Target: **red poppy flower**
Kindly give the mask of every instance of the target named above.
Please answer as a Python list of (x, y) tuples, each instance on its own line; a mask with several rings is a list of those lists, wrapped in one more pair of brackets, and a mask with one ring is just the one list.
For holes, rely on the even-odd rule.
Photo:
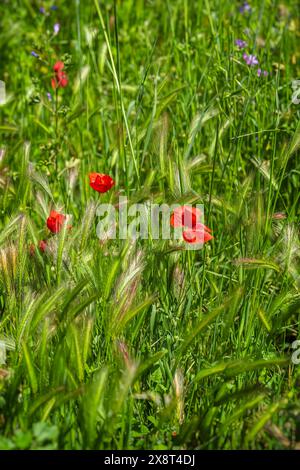
[(180, 206), (175, 209), (171, 216), (170, 223), (172, 227), (183, 227), (185, 226), (189, 228), (194, 229), (196, 225), (200, 220), (202, 213), (199, 209), (194, 207), (188, 206)]
[(114, 181), (109, 175), (97, 173), (90, 173), (89, 176), (90, 183), (89, 183), (92, 188), (98, 192), (103, 193), (107, 192), (109, 190), (113, 187), (115, 183)]
[(212, 231), (202, 223), (197, 223), (194, 229), (190, 229), (183, 231), (183, 236), (184, 240), (188, 243), (197, 244), (202, 244), (207, 242), (212, 239), (213, 239), (213, 237), (210, 232)]
[(47, 226), (49, 230), (53, 233), (58, 233), (61, 229), (66, 219), (66, 216), (57, 212), (53, 210), (50, 212), (50, 216), (47, 219)]
[(55, 77), (52, 78), (51, 81), (52, 88), (55, 89), (59, 87), (65, 88), (68, 84), (68, 79), (67, 75), (63, 70), (64, 66), (64, 62), (59, 61), (54, 64), (53, 69), (55, 73)]
[(187, 229), (183, 231), (183, 236), (184, 240), (188, 243), (202, 244), (212, 239), (211, 230), (202, 223), (200, 221), (202, 214), (201, 210), (197, 208), (189, 206), (180, 206), (175, 209), (171, 216), (170, 223), (174, 228), (181, 227), (187, 227)]

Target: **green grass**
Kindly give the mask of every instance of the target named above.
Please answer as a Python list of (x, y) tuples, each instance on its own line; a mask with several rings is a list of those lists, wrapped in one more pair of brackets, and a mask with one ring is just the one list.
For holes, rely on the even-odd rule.
[[(299, 267), (300, 105), (292, 104), (292, 81), (299, 78), (299, 13), (297, 1), (252, 1), (252, 14), (240, 14), (238, 2), (172, 0), (60, 1), (57, 12), (50, 10), (51, 2), (42, 2), (50, 16), (39, 13), (40, 2), (15, 0), (1, 3), (1, 80), (6, 81), (7, 103), (0, 107), (0, 140), (3, 151), (0, 166), (1, 211), (0, 254), (0, 338), (7, 352), (0, 366), (0, 448), (119, 449), (275, 449), (300, 447), (299, 366), (292, 364), (292, 344), (299, 336), (300, 290)], [(127, 195), (131, 202), (204, 203), (206, 224), (212, 229), (214, 237), (202, 250), (186, 251), (173, 241), (107, 241), (101, 244), (96, 234), (96, 206), (99, 201), (117, 203), (119, 195)], [(45, 222), (52, 207), (72, 216), (72, 228), (51, 236)], [(112, 190), (100, 196), (88, 186), (88, 172), (97, 171), (111, 175), (117, 182)], [(54, 61), (65, 61), (70, 85), (54, 94), (50, 85)], [(268, 76), (257, 77), (257, 67), (247, 66), (234, 42), (238, 37), (247, 40), (246, 52), (256, 55)], [(45, 238), (50, 246), (46, 254), (29, 249)], [(53, 37), (53, 24), (61, 23), (60, 33)], [(273, 218), (280, 211), (286, 218)], [(32, 50), (39, 54), (39, 59), (30, 55)], [(52, 103), (45, 93), (52, 92)]]

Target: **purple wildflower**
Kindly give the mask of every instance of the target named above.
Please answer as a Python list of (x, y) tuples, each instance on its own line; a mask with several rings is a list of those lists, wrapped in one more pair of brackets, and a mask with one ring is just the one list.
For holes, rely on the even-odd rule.
[(251, 7), (247, 1), (245, 2), (244, 2), (242, 6), (239, 9), (240, 13), (251, 12)]
[(51, 93), (47, 92), (47, 95), (48, 101), (52, 101), (52, 97)]
[(266, 70), (262, 71), (263, 70), (259, 68), (258, 67), (257, 74), (260, 78), (261, 74), (263, 74), (263, 76), (268, 76), (268, 72)]
[(60, 30), (60, 25), (59, 23), (55, 23), (54, 26), (54, 34), (58, 34)]
[(40, 13), (45, 14), (46, 12), (45, 8), (44, 7), (40, 7), (39, 9)]
[(254, 66), (259, 64), (259, 62), (255, 55), (249, 54), (251, 55), (247, 55), (245, 52), (243, 55), (243, 58), (247, 64), (247, 65)]
[(39, 56), (35, 51), (31, 51), (31, 55), (36, 58), (39, 58)]
[(241, 39), (236, 39), (235, 42), (236, 46), (240, 48), (238, 49), (242, 49), (246, 47), (247, 45), (246, 41), (245, 41)]
[(49, 8), (53, 11), (55, 11), (59, 8), (58, 7), (54, 5)]

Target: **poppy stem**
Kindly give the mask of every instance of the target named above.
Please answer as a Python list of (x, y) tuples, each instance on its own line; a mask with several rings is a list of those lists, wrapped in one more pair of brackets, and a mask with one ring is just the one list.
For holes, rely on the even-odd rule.
[[(56, 86), (55, 93), (55, 137), (57, 143), (58, 141), (58, 89)], [(58, 165), (57, 158), (58, 156), (56, 151), (55, 153), (55, 166), (56, 178), (58, 175)]]

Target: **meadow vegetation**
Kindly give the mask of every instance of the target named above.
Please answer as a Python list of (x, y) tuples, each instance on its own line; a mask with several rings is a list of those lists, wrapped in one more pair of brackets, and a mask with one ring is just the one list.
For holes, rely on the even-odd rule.
[[(299, 2), (264, 0), (249, 3), (211, 0), (124, 0), (52, 1), (4, 0), (0, 6), (1, 79), (6, 85), (6, 102), (0, 106), (0, 449), (265, 449), (300, 448), (300, 367), (292, 362), (293, 343), (299, 336), (300, 290), (299, 265), (300, 104), (297, 99), (299, 69)], [(131, 203), (203, 204), (205, 221), (214, 236), (200, 250), (186, 250), (179, 240), (98, 240), (96, 208), (100, 202), (118, 204), (119, 195), (127, 196)], [(88, 185), (92, 171), (110, 175), (115, 185), (101, 194)], [(67, 216), (68, 222), (53, 234), (46, 222), (52, 209)], [(59, 60), (64, 72), (52, 70)]]

